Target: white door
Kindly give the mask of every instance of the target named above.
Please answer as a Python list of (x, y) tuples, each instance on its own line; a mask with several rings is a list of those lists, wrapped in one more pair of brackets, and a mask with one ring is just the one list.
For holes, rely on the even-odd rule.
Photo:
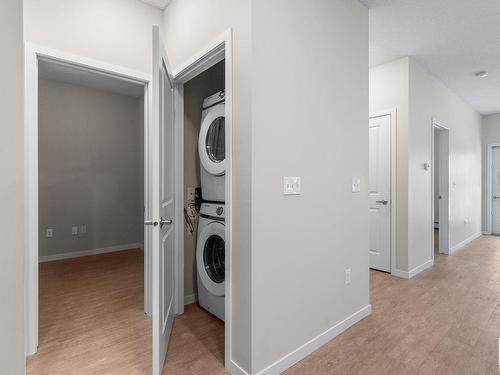
[(153, 346), (153, 375), (161, 375), (175, 314), (175, 284), (174, 280), (176, 255), (175, 246), (175, 233), (172, 221), (175, 211), (174, 200), (174, 95), (172, 77), (167, 70), (168, 64), (158, 27), (153, 27), (153, 95), (151, 144), (153, 159), (152, 183), (153, 218), (153, 222), (152, 265), (153, 278), (152, 283)]
[(491, 188), (492, 194), (492, 234), (500, 235), (500, 147), (493, 147), (492, 152), (492, 184)]
[(390, 252), (390, 219), (391, 199), (390, 195), (391, 171), (391, 115), (386, 115), (370, 118), (369, 123), (369, 184), (368, 188), (369, 200), (369, 214), (370, 232), (369, 243), (370, 267), (379, 270), (389, 272), (391, 271)]
[(438, 201), (439, 239), (439, 252), (445, 254), (449, 254), (449, 131), (446, 129), (439, 129), (435, 134), (436, 136), (437, 152), (438, 186)]

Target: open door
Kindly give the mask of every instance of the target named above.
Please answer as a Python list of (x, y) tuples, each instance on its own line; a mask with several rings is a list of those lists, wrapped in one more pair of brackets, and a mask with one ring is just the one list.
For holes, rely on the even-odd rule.
[(175, 180), (174, 165), (174, 90), (172, 76), (167, 69), (168, 65), (163, 44), (160, 37), (159, 27), (153, 26), (153, 85), (151, 145), (153, 158), (152, 179), (152, 185), (153, 219), (145, 223), (152, 225), (153, 236), (152, 243), (152, 280), (153, 350), (153, 375), (161, 375), (175, 314), (175, 263), (176, 259), (175, 232), (172, 222), (175, 214), (174, 193)]

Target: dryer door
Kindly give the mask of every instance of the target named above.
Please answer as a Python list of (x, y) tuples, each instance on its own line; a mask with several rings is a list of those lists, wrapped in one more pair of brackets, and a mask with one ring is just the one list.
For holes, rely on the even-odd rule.
[(216, 296), (225, 296), (225, 227), (222, 223), (214, 221), (208, 224), (202, 231), (198, 239), (196, 255), (198, 274), (203, 284), (210, 293)]
[(214, 106), (206, 111), (208, 111), (201, 125), (198, 148), (201, 163), (208, 173), (219, 176), (225, 174), (226, 167), (225, 162), (225, 106), (223, 103)]

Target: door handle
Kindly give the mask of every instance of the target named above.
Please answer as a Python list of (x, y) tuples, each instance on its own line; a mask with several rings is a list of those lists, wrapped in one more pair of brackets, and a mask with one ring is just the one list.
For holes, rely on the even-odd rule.
[(500, 196), (493, 196), (493, 199), (500, 199)]
[(160, 221), (160, 228), (161, 228), (165, 225), (169, 225), (173, 223), (173, 220), (169, 219), (165, 219), (161, 218)]
[(157, 221), (149, 220), (145, 220), (144, 222), (144, 226), (145, 225), (157, 226), (158, 224), (158, 222)]
[(383, 204), (383, 205), (387, 205), (388, 203), (388, 201), (386, 200), (377, 200), (376, 203)]

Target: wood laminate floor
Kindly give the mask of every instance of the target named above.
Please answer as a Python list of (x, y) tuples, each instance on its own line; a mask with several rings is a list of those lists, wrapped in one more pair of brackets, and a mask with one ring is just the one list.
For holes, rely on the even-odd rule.
[[(498, 339), (500, 335), (500, 237), (484, 236), (450, 256), (435, 254), (435, 266), (411, 280), (404, 280), (385, 273), (370, 271), (372, 314), (288, 370), (287, 375), (310, 374), (371, 374), (451, 374), (455, 375), (498, 374)], [(149, 374), (151, 357), (150, 320), (142, 314), (142, 253), (137, 250), (74, 260), (45, 263), (40, 266), (40, 352), (28, 359), (28, 375), (54, 374)], [(183, 316), (176, 319), (163, 374), (181, 375), (224, 374), (223, 363), (224, 330), (223, 323), (195, 305), (190, 305)]]

